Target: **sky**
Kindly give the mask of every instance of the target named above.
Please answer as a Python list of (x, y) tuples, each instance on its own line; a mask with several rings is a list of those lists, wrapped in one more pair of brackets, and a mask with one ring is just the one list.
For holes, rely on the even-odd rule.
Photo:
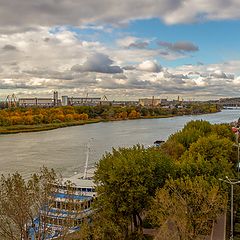
[(14, 93), (18, 97), (51, 96), (54, 90), (58, 91), (59, 95), (101, 97), (105, 95), (111, 100), (135, 100), (145, 97), (150, 97), (175, 99), (179, 96), (186, 100), (202, 100), (217, 99), (227, 97), (239, 97), (240, 77), (240, 0), (120, 0), (20, 0), (0, 0), (0, 100)]

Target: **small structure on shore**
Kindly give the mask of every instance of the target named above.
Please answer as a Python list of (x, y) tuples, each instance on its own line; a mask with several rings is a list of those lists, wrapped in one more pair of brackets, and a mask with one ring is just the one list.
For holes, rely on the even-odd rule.
[(154, 146), (157, 147), (158, 147), (164, 143), (166, 141), (161, 140), (157, 140), (154, 142)]

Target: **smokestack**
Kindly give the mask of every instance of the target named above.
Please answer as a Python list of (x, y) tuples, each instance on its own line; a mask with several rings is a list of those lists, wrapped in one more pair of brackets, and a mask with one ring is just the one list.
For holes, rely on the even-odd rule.
[(56, 91), (55, 90), (53, 94), (54, 106), (58, 106), (58, 92)]

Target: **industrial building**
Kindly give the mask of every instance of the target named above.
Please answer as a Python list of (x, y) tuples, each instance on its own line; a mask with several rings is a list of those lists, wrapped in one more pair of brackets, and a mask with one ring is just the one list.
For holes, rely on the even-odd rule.
[[(139, 102), (137, 101), (117, 101), (114, 100), (109, 102), (112, 106), (135, 106), (139, 105)], [(102, 100), (101, 104), (103, 102)]]
[(61, 100), (58, 97), (58, 93), (56, 90), (53, 94), (53, 98), (19, 98), (18, 103), (19, 107), (31, 107), (35, 106), (42, 107), (66, 106), (95, 106), (100, 105), (104, 106), (108, 105), (115, 106), (136, 106), (140, 103), (137, 101), (109, 101), (104, 95), (105, 99), (101, 99), (101, 97), (87, 97), (89, 96), (83, 97), (71, 97), (64, 95)]
[(151, 98), (145, 98), (139, 99), (139, 105), (147, 107), (160, 106), (161, 102), (161, 99), (156, 99), (153, 97)]
[(18, 99), (18, 103), (20, 107), (31, 107), (35, 106), (42, 107), (52, 107), (61, 105), (61, 101), (58, 98), (58, 92), (56, 91), (54, 91), (53, 96), (53, 98), (20, 98)]
[(52, 98), (20, 98), (18, 102), (19, 102), (19, 106), (22, 107), (29, 107), (36, 106), (43, 107), (41, 106), (48, 107), (52, 107), (54, 106), (54, 102)]
[(20, 98), (17, 100), (15, 96), (10, 98), (9, 95), (6, 100), (7, 104), (6, 106), (11, 107), (11, 106), (28, 107), (45, 107), (68, 106), (95, 106), (99, 105), (106, 106), (137, 106), (152, 107), (165, 106), (169, 106), (171, 102), (170, 103), (167, 99), (153, 98), (155, 97), (149, 98), (142, 98), (137, 101), (109, 101), (105, 95), (104, 96), (103, 98), (99, 97), (88, 97), (88, 93), (85, 97), (76, 97), (64, 95), (60, 98), (59, 98), (57, 90), (53, 92), (53, 97), (51, 98), (40, 98), (36, 97), (30, 98)]
[(36, 98), (38, 97), (32, 98), (19, 98), (18, 101), (18, 105), (21, 107), (31, 107), (35, 106), (42, 107), (46, 107), (65, 106), (95, 106), (101, 104), (101, 98), (99, 97), (92, 98), (88, 97), (74, 97), (62, 96), (62, 100), (58, 98), (58, 92), (56, 91), (54, 91), (53, 96), (53, 98)]
[(74, 97), (62, 96), (62, 106), (69, 106), (67, 105), (74, 106), (95, 106), (100, 104), (101, 100), (101, 98), (99, 97), (92, 98), (88, 97)]

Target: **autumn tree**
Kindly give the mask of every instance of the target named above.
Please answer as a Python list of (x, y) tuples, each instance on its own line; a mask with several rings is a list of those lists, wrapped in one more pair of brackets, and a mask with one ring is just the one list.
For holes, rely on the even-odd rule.
[(140, 113), (135, 110), (132, 110), (128, 115), (129, 118), (132, 119), (139, 118), (140, 117)]
[[(39, 174), (33, 174), (29, 180), (24, 180), (22, 176), (18, 173), (15, 173), (6, 177), (2, 176), (0, 182), (0, 238), (6, 240), (17, 240), (21, 239), (28, 240), (30, 230), (36, 239), (43, 239), (42, 237), (46, 235), (47, 227), (46, 222), (47, 218), (46, 213), (39, 211), (48, 205), (49, 195), (54, 192), (54, 187), (58, 181), (55, 172), (46, 168), (42, 168)], [(40, 227), (38, 229), (34, 227), (36, 223), (36, 219), (38, 219)]]
[(163, 240), (167, 240), (171, 239), (178, 240), (198, 240), (203, 239), (211, 233), (212, 224), (217, 218), (221, 214), (226, 210), (227, 200), (226, 194), (222, 193), (218, 185), (213, 185), (200, 176), (200, 177), (191, 178), (187, 177), (174, 180), (169, 180), (163, 188), (158, 190), (155, 197), (151, 208), (150, 215), (153, 222), (159, 226), (158, 233), (156, 239)]

